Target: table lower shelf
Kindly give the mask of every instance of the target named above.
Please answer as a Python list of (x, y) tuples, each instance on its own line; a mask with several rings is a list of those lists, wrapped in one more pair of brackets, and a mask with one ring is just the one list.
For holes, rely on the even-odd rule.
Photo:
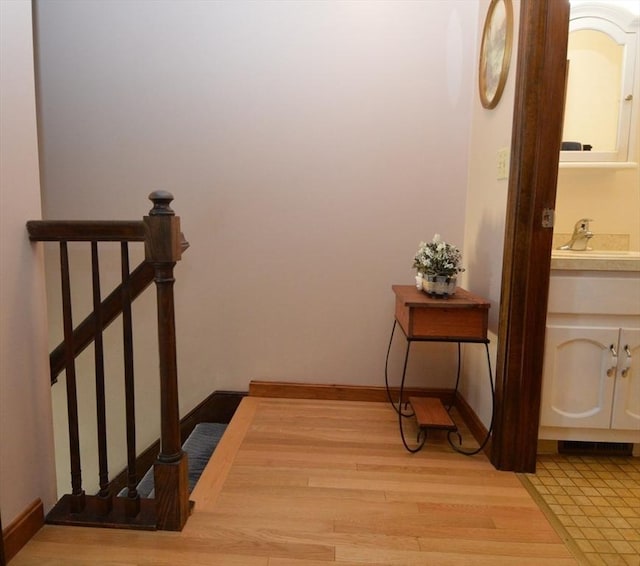
[(415, 414), (418, 426), (421, 428), (427, 428), (456, 431), (457, 427), (446, 410), (440, 398), (434, 397), (410, 397), (409, 402)]

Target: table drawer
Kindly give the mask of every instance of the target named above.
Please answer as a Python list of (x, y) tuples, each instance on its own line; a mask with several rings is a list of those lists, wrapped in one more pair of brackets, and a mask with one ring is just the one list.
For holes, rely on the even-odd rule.
[[(437, 308), (417, 308), (407, 305), (400, 297), (396, 301), (396, 308), (395, 315), (405, 334), (408, 338), (433, 340), (437, 339), (454, 341), (458, 339), (463, 341), (474, 340), (482, 341), (486, 340), (488, 323), (488, 309), (480, 307), (474, 308), (462, 308), (456, 307), (448, 308), (444, 306)], [(448, 299), (439, 299), (444, 305)]]

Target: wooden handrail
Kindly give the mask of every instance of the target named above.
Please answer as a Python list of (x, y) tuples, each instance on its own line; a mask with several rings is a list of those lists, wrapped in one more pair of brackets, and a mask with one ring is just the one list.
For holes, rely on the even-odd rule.
[[(174, 303), (173, 294), (173, 268), (188, 245), (180, 231), (180, 221), (169, 206), (174, 196), (164, 191), (157, 191), (148, 196), (154, 203), (151, 212), (140, 221), (29, 221), (27, 225), (30, 241), (60, 242), (63, 308), (64, 342), (56, 347), (50, 355), (52, 383), (63, 369), (66, 374), (72, 480), (72, 493), (64, 496), (48, 514), (47, 521), (51, 523), (170, 530), (181, 530), (189, 515), (187, 458), (180, 444)], [(135, 414), (131, 325), (131, 302), (152, 283), (156, 282), (160, 373), (161, 449), (154, 467), (156, 498), (152, 500), (141, 500), (136, 490), (135, 463)], [(102, 331), (123, 313), (128, 464), (130, 481), (127, 497), (117, 498), (109, 491), (106, 439)], [(98, 429), (99, 434), (100, 494), (88, 497), (82, 489), (75, 368), (75, 358), (92, 342), (96, 343), (95, 352)], [(92, 266), (93, 312), (74, 329), (71, 310), (69, 265), (67, 242), (91, 242)], [(121, 242), (122, 283), (104, 299), (100, 301), (98, 242)], [(128, 242), (145, 242), (145, 261), (129, 273)]]
[(39, 220), (26, 222), (30, 241), (86, 241), (120, 242), (125, 241), (145, 241), (146, 235), (144, 221), (95, 221)]
[[(27, 226), (30, 240), (51, 242), (60, 241), (144, 241), (146, 232), (143, 221), (28, 221)], [(100, 329), (95, 326), (95, 313), (91, 313), (74, 329), (73, 337), (74, 357), (78, 355), (91, 344), (96, 333), (107, 328), (122, 312), (122, 283), (102, 301), (102, 324)], [(132, 302), (153, 282), (154, 268), (144, 260), (129, 276), (129, 282)], [(57, 377), (65, 368), (65, 345), (64, 340), (50, 352), (50, 372), (52, 385), (57, 382)], [(182, 234), (180, 244), (182, 253), (190, 246)]]

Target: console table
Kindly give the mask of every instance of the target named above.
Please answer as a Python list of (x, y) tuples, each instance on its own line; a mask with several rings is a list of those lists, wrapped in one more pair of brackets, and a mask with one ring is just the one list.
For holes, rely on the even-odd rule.
[[(484, 447), (491, 433), (492, 423), (486, 437), (478, 449), (470, 452), (463, 450), (452, 442), (450, 433), (457, 433), (460, 445), (461, 439), (456, 426), (449, 413), (451, 406), (447, 410), (439, 397), (414, 397), (404, 400), (405, 376), (412, 342), (454, 342), (458, 344), (458, 362), (456, 383), (454, 391), (454, 401), (457, 394), (460, 376), (461, 352), (460, 343), (480, 343), (485, 345), (492, 398), (494, 394), (493, 380), (487, 334), (489, 302), (458, 286), (455, 294), (447, 298), (434, 298), (410, 285), (393, 285), (392, 289), (395, 295), (395, 316), (385, 362), (385, 382), (388, 399), (398, 414), (400, 433), (405, 448), (410, 452), (418, 452), (425, 445), (427, 429), (447, 429), (449, 442), (456, 451), (469, 455), (478, 453)], [(405, 335), (407, 343), (397, 408), (392, 398), (389, 387), (388, 372), (389, 356), (397, 324)], [(417, 418), (419, 428), (418, 447), (409, 447), (403, 431), (402, 418)], [(410, 405), (413, 412), (405, 412)]]

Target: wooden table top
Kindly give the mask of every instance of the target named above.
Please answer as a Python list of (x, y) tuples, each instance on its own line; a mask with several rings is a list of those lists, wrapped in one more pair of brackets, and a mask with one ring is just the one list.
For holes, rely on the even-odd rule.
[(487, 300), (468, 291), (458, 286), (454, 295), (446, 298), (438, 298), (429, 296), (423, 291), (418, 290), (414, 285), (393, 285), (392, 288), (396, 296), (406, 307), (417, 308), (470, 308), (489, 309), (490, 304)]

